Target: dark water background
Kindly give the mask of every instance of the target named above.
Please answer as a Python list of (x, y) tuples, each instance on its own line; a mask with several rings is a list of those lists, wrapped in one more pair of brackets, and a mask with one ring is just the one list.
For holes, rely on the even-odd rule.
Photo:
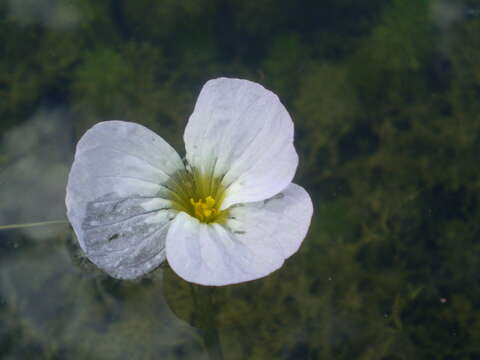
[(215, 289), (188, 285), (165, 265), (137, 282), (118, 281), (104, 275), (83, 259), (68, 224), (0, 231), (0, 359), (208, 359), (221, 349), (225, 359), (384, 359), (480, 359), (480, 178), (478, 169), (480, 153), (480, 1), (468, 0), (332, 0), (312, 1), (262, 0), (132, 0), (0, 0), (0, 225), (65, 219), (64, 199), (66, 179), (76, 142), (86, 129), (101, 120), (120, 119), (144, 123), (183, 153), (182, 132), (202, 84), (211, 77), (228, 76), (256, 80), (279, 95), (294, 119), (300, 164), (295, 181), (310, 191), (315, 207), (311, 229), (299, 252), (271, 276), (253, 282)]

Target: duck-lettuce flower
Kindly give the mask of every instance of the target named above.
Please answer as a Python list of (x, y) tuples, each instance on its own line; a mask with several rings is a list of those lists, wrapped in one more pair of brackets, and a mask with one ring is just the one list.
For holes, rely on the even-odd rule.
[(91, 261), (115, 278), (132, 279), (151, 271), (166, 259), (174, 271), (187, 281), (205, 285), (226, 285), (255, 279), (265, 276), (281, 267), (285, 259), (297, 251), (307, 232), (312, 214), (311, 198), (302, 187), (291, 183), (298, 163), (298, 157), (293, 145), (293, 124), (288, 113), (276, 95), (257, 84), (246, 80), (221, 78), (209, 81), (203, 87), (184, 133), (186, 156), (184, 161), (163, 139), (143, 126), (131, 122), (117, 121), (100, 122), (87, 131), (79, 141), (68, 181), (66, 199), (67, 213), (81, 247)]

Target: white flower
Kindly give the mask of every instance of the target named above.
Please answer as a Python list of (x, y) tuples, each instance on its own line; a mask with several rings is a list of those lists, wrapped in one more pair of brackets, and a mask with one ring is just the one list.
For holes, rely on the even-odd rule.
[(98, 123), (84, 134), (78, 144), (67, 187), (66, 204), (69, 218), (82, 248), (90, 260), (115, 278), (130, 279), (138, 277), (150, 271), (167, 259), (172, 269), (185, 280), (204, 285), (223, 285), (252, 280), (265, 276), (281, 267), (285, 259), (297, 251), (307, 232), (312, 214), (312, 203), (310, 197), (302, 187), (291, 183), (298, 163), (298, 157), (293, 145), (293, 124), (289, 115), (277, 96), (260, 85), (246, 80), (221, 78), (209, 81), (204, 85), (185, 130), (186, 162), (160, 137), (141, 125), (120, 121), (109, 121)]

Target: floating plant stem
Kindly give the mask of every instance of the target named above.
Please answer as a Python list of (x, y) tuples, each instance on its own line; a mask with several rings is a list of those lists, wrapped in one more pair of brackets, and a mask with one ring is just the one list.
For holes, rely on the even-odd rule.
[(202, 334), (205, 346), (211, 360), (224, 360), (223, 355), (220, 343), (220, 340), (217, 328), (213, 326), (203, 330)]
[(190, 284), (191, 293), (195, 307), (198, 311), (196, 320), (201, 328), (200, 330), (204, 343), (207, 352), (210, 360), (222, 360), (224, 359), (217, 327), (216, 314), (212, 297), (215, 290), (214, 288), (202, 288)]
[(37, 222), (28, 223), (18, 224), (0, 225), (0, 230), (14, 229), (25, 228), (41, 226), (45, 226), (55, 224), (68, 224), (68, 222), (63, 220), (55, 220), (51, 221)]

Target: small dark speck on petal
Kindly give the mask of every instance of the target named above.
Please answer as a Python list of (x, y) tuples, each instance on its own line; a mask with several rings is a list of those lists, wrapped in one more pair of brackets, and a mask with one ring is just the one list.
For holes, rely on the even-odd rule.
[(119, 237), (119, 234), (118, 233), (111, 235), (108, 239), (108, 241), (111, 241)]

